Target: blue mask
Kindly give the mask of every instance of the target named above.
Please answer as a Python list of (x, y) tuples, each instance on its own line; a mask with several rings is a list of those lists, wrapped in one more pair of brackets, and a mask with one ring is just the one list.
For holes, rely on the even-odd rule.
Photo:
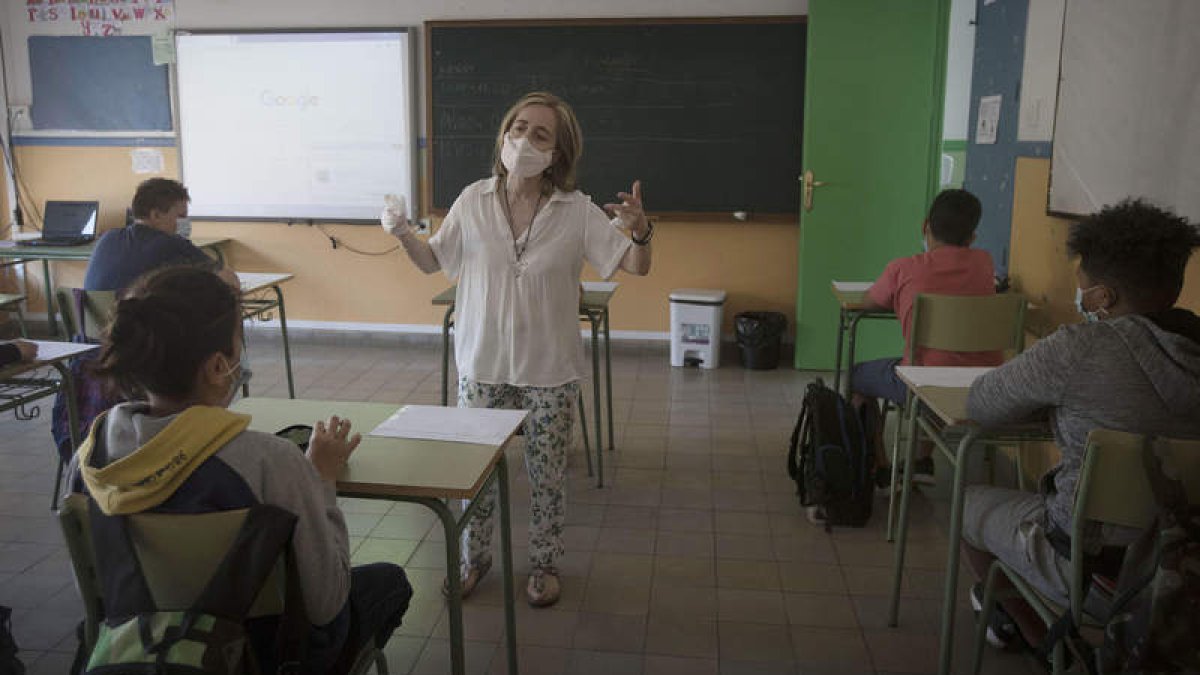
[(1102, 314), (1107, 312), (1102, 308), (1092, 311), (1086, 310), (1083, 304), (1083, 298), (1085, 294), (1101, 287), (1096, 285), (1085, 289), (1076, 288), (1075, 305), (1076, 310), (1088, 323), (1097, 322), (1103, 319)]

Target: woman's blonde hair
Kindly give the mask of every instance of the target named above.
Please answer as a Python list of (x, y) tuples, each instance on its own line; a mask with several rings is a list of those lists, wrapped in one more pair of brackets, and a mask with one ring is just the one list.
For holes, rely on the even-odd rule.
[(529, 93), (521, 97), (504, 115), (495, 141), (493, 168), (494, 175), (504, 178), (508, 173), (501, 160), (501, 153), (505, 136), (513, 124), (518, 113), (527, 106), (534, 105), (545, 106), (553, 111), (557, 120), (555, 152), (551, 165), (542, 174), (542, 191), (548, 194), (556, 188), (569, 193), (576, 189), (576, 168), (583, 149), (583, 141), (581, 129), (572, 108), (563, 100), (554, 94), (539, 91)]

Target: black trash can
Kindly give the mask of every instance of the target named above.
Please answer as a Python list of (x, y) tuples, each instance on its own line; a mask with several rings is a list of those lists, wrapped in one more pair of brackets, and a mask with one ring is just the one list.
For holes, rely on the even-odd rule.
[(777, 369), (779, 363), (782, 337), (786, 329), (787, 321), (784, 314), (776, 312), (745, 312), (735, 315), (735, 332), (743, 367), (755, 370)]

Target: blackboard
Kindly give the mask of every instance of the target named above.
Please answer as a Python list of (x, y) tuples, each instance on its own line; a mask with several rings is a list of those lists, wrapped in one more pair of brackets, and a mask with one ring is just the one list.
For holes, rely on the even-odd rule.
[(598, 203), (613, 201), (617, 191), (627, 191), (635, 178), (641, 178), (649, 211), (660, 214), (725, 214), (745, 210), (753, 217), (797, 213), (799, 201), (806, 25), (801, 17), (744, 19), (636, 21), (433, 22), (427, 23), (427, 100), (430, 125), (429, 174), (434, 211), (447, 209), (464, 186), (490, 174), (495, 138), (504, 111), (523, 94), (537, 89), (556, 93), (573, 106), (583, 130), (584, 146), (578, 185)]
[(30, 36), (28, 40), (32, 87), (32, 121), (35, 129), (99, 131), (170, 131), (172, 127), (167, 66), (153, 64), (150, 36)]

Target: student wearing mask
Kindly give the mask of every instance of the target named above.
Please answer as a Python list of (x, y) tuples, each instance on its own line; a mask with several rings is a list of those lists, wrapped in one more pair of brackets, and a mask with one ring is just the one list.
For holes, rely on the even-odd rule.
[[(962, 536), (973, 568), (982, 576), (993, 556), (1010, 565), (1043, 594), (1057, 602), (1066, 604), (1074, 496), (1089, 431), (1101, 429), (1184, 438), (1200, 438), (1200, 316), (1175, 305), (1181, 292), (1189, 256), (1200, 243), (1200, 233), (1184, 219), (1140, 200), (1125, 200), (1073, 225), (1067, 242), (1070, 255), (1078, 258), (1076, 306), (1086, 322), (1062, 327), (1009, 362), (979, 378), (969, 390), (968, 417), (988, 427), (1048, 417), (1062, 460), (1042, 478), (1039, 494), (986, 486), (966, 488)], [(1089, 529), (1084, 549), (1112, 574), (1134, 533), (1120, 528)], [(992, 624), (988, 640), (999, 645), (1012, 638), (1012, 623), (1001, 618)], [(979, 588), (972, 592), (974, 605), (979, 606)]]
[[(227, 410), (238, 384), (241, 352), (241, 308), (238, 294), (212, 272), (188, 266), (172, 266), (139, 278), (119, 302), (96, 364), (96, 375), (118, 387), (131, 398), (99, 416), (72, 462), (70, 489), (89, 496), (106, 516), (147, 512), (200, 513), (246, 508), (258, 504), (275, 505), (297, 516), (292, 544), (306, 612), (311, 625), (304, 673), (344, 673), (368, 639), (381, 647), (399, 625), (413, 593), (402, 568), (385, 562), (351, 568), (346, 524), (336, 502), (335, 480), (361, 438), (350, 434), (350, 422), (334, 417), (316, 424), (307, 452), (272, 434), (248, 430), (250, 417)], [(273, 673), (277, 617), (252, 619), (246, 624), (263, 672)]]
[(234, 273), (213, 260), (186, 238), (190, 235), (190, 222), (187, 218), (190, 197), (186, 188), (177, 181), (165, 178), (152, 178), (140, 183), (132, 201), (133, 223), (123, 228), (108, 231), (97, 242), (85, 274), (84, 289), (91, 291), (118, 291), (127, 287), (142, 274), (165, 265), (180, 264), (198, 265), (215, 271), (228, 283), (236, 288), (238, 284)]
[[(644, 215), (640, 181), (606, 208), (618, 217), (612, 220), (576, 187), (576, 173), (584, 139), (571, 106), (551, 93), (535, 92), (522, 97), (505, 114), (495, 141), (493, 175), (466, 187), (455, 201), (437, 233), (427, 241), (418, 237), (402, 213), (390, 206), (381, 216), (384, 228), (398, 238), (411, 261), (426, 274), (441, 270), (457, 284), (455, 340), (459, 406), (525, 409), (531, 412), (525, 425), (526, 459), (532, 490), (527, 598), (532, 606), (551, 606), (561, 595), (557, 564), (564, 552), (562, 539), (565, 503), (566, 454), (572, 439), (574, 405), (585, 370), (578, 318), (580, 273), (585, 259), (604, 279), (612, 276), (618, 268), (639, 276), (649, 273), (652, 227)], [(483, 501), (477, 516), (464, 531), (461, 573), (465, 598), (491, 566), (494, 489), (477, 497)]]
[[(84, 285), (85, 291), (122, 291), (147, 272), (169, 265), (190, 265), (213, 271), (232, 288), (240, 288), (235, 272), (210, 258), (185, 237), (190, 235), (190, 223), (187, 219), (189, 196), (187, 189), (177, 181), (165, 178), (151, 178), (141, 183), (136, 190), (132, 204), (133, 222), (122, 228), (108, 231), (97, 242), (86, 271)], [(76, 404), (82, 436), (96, 415), (123, 400), (95, 384), (86, 366), (95, 356), (88, 355), (72, 360), (71, 368), (76, 382)], [(67, 459), (72, 451), (66, 402), (61, 392), (56, 396), (52, 414), (52, 435), (61, 458)], [(75, 340), (96, 341), (98, 335), (70, 336)], [(250, 369), (243, 367), (243, 379), (249, 381)]]

